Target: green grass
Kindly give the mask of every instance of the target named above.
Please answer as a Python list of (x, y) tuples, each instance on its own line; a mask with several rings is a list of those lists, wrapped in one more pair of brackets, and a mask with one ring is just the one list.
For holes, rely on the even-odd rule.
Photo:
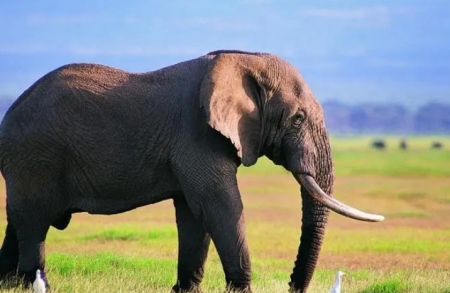
[[(389, 136), (384, 138), (387, 144), (387, 148), (383, 150), (375, 150), (370, 147), (373, 137), (366, 136), (353, 138), (337, 137), (332, 137), (332, 148), (335, 167), (335, 171), (337, 175), (370, 175), (393, 176), (410, 176), (445, 177), (450, 176), (450, 170), (448, 163), (450, 160), (450, 138), (446, 137), (408, 137), (408, 150), (400, 150), (398, 146), (399, 142), (399, 137), (395, 137)], [(438, 140), (444, 144), (444, 148), (439, 150), (430, 149), (431, 142)]]
[[(437, 256), (443, 253), (447, 253), (449, 249), (450, 237), (450, 230), (438, 232), (434, 230), (424, 229), (404, 229), (371, 230), (361, 231), (348, 231), (330, 230), (327, 236), (334, 241), (324, 246), (323, 252), (341, 253), (343, 254), (350, 253), (365, 252), (396, 253), (419, 253), (428, 256)], [(348, 241), (349, 238), (353, 241)]]
[(150, 230), (143, 230), (135, 227), (127, 226), (120, 225), (120, 226), (85, 235), (78, 237), (79, 240), (84, 241), (96, 240), (99, 241), (139, 241), (145, 243), (153, 242), (165, 239), (175, 239), (177, 236), (176, 226), (168, 227), (158, 228)]
[(367, 288), (362, 290), (361, 293), (395, 293), (410, 292), (413, 288), (411, 284), (409, 284), (404, 280), (400, 278), (393, 278), (377, 283), (371, 285)]
[(450, 158), (450, 151), (435, 151), (431, 150), (413, 151), (407, 151), (387, 150), (383, 151), (371, 150), (340, 151), (338, 150), (333, 152), (335, 167), (335, 171), (337, 175), (372, 175), (395, 176), (415, 176), (438, 177), (446, 177), (450, 176), (450, 169), (447, 165)]
[[(48, 258), (49, 278), (53, 285), (52, 292), (168, 292), (175, 281), (175, 275), (176, 263), (174, 259), (143, 258), (136, 256), (125, 256), (111, 252), (103, 252), (90, 255), (77, 255), (61, 253), (52, 253)], [(350, 271), (346, 270), (347, 275), (343, 278), (343, 292), (375, 293), (420, 292), (449, 292), (450, 286), (441, 281), (450, 279), (450, 272), (433, 270), (424, 271), (406, 270), (394, 272), (385, 272), (361, 269), (362, 270)], [(253, 263), (254, 292), (287, 292), (287, 281), (289, 272), (285, 267), (290, 265), (286, 261), (258, 260)], [(218, 263), (209, 263), (204, 283), (201, 285), (206, 292), (223, 292), (224, 283), (222, 270)], [(327, 292), (333, 282), (335, 271), (327, 270), (319, 270), (316, 274), (310, 292)], [(0, 292), (21, 292), (16, 289), (4, 289)]]

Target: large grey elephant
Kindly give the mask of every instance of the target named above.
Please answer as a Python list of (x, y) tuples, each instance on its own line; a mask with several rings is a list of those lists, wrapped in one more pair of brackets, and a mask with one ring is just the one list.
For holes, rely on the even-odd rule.
[(6, 280), (17, 275), (27, 284), (33, 281), (37, 269), (45, 273), (44, 247), (47, 230), (52, 226), (62, 230), (68, 226), (72, 213), (114, 214), (169, 199), (174, 201), (179, 244), (177, 281), (172, 290), (179, 292), (199, 289), (211, 238), (215, 245), (223, 266), (228, 290), (250, 292), (251, 267), (245, 232), (243, 207), (236, 177), (238, 165), (251, 166), (263, 155), (290, 171), (301, 186), (303, 213), (300, 244), (289, 286), (293, 292), (306, 292), (317, 262), (326, 226), (329, 209), (348, 217), (365, 221), (381, 221), (384, 217), (365, 213), (345, 205), (332, 197), (333, 171), (329, 140), (321, 107), (297, 70), (285, 61), (274, 55), (236, 51), (216, 51), (201, 57), (152, 72), (133, 74), (101, 65), (87, 64), (72, 64), (61, 67), (45, 75), (22, 94), (7, 112), (0, 127), (0, 168), (6, 182), (7, 200), (7, 228), (0, 255), (0, 279)]

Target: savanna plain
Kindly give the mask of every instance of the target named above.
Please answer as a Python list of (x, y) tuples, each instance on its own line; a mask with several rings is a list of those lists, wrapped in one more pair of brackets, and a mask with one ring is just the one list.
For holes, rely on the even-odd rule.
[[(365, 293), (429, 292), (450, 293), (450, 137), (409, 137), (407, 150), (398, 149), (399, 137), (388, 137), (386, 150), (375, 150), (370, 148), (371, 137), (332, 137), (332, 146), (336, 179), (334, 196), (348, 204), (366, 211), (386, 215), (386, 221), (379, 223), (366, 223), (353, 220), (331, 213), (319, 262), (309, 292), (329, 292), (337, 270), (347, 272), (343, 279), (342, 291)], [(69, 227), (63, 232), (51, 228), (47, 238), (47, 268), (53, 292), (169, 292), (176, 279), (177, 235), (173, 206), (171, 200), (113, 216), (75, 214)], [(253, 269), (253, 291), (258, 292), (287, 292), (289, 279), (298, 246), (301, 222), (301, 200), (298, 186), (291, 174), (262, 157), (254, 167), (240, 168), (238, 177), (245, 208), (248, 239)], [(205, 292), (223, 292), (225, 286), (224, 277), (218, 256), (212, 244), (206, 267), (205, 278), (202, 285)], [(5, 203), (5, 190), (3, 180), (0, 185), (0, 228), (3, 232), (6, 226)], [(438, 150), (430, 149), (431, 141), (440, 140), (445, 147)], [(9, 289), (3, 283), (0, 287), (0, 292), (22, 292), (16, 289)]]

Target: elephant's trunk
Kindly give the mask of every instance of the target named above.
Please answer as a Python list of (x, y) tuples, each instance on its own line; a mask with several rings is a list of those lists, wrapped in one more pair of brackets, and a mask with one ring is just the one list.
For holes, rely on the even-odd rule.
[(318, 259), (324, 235), (328, 217), (329, 211), (326, 207), (318, 202), (309, 195), (306, 189), (302, 186), (301, 190), (302, 198), (302, 213), (303, 211), (300, 243), (293, 271), (290, 277), (292, 281), (289, 283), (292, 292), (306, 292), (307, 289), (314, 272)]
[(293, 166), (292, 170), (301, 171), (292, 173), (301, 186), (302, 206), (302, 222), (300, 243), (293, 271), (290, 277), (290, 287), (292, 292), (306, 292), (313, 275), (319, 257), (329, 213), (329, 210), (325, 203), (316, 198), (314, 190), (310, 190), (309, 185), (303, 184), (301, 179), (309, 174), (313, 174), (323, 193), (332, 194), (334, 179), (331, 152), (328, 136), (324, 127), (320, 127), (317, 129), (312, 129), (311, 133), (318, 134), (311, 137), (317, 150), (321, 150), (315, 152), (311, 149), (311, 145), (305, 144), (301, 145), (301, 152), (297, 159), (291, 159)]

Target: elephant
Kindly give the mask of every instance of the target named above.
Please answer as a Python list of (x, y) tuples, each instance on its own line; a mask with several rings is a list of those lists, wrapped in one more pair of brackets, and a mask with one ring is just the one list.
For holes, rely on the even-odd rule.
[(222, 50), (151, 72), (131, 73), (103, 65), (82, 63), (65, 65), (46, 74), (20, 95), (7, 111), (0, 126), (0, 168), (6, 184), (7, 227), (0, 255), (0, 280), (8, 280), (14, 275), (25, 286), (33, 281), (37, 269), (41, 270), (44, 281), (49, 285), (45, 271), (45, 239), (50, 226), (63, 230), (68, 226), (73, 213), (84, 212), (92, 214), (112, 215), (165, 200), (172, 200), (174, 204), (179, 245), (176, 283), (171, 290), (175, 292), (199, 291), (211, 239), (216, 247), (225, 275), (226, 291), (251, 292), (251, 265), (247, 243), (243, 206), (236, 176), (239, 165), (253, 166), (262, 155), (288, 170), (299, 184), (302, 201), (302, 220), (300, 244), (287, 290), (294, 292), (306, 292), (317, 263), (330, 210), (353, 219), (372, 222), (383, 221), (383, 216), (363, 212), (340, 202), (332, 196), (334, 177), (330, 145), (321, 106), (296, 68), (275, 54)]

